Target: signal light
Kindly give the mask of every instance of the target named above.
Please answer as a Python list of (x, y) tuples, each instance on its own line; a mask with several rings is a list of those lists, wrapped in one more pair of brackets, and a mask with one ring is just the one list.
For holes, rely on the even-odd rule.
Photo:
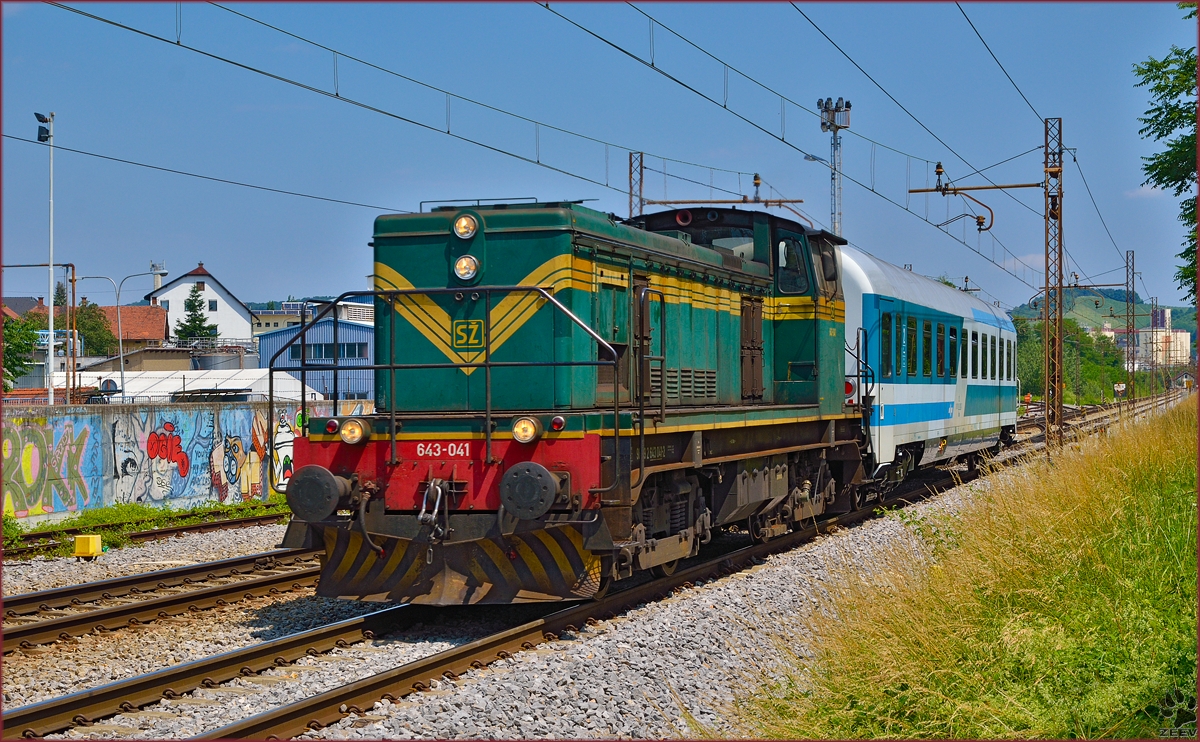
[(845, 380), (845, 395), (848, 399), (853, 396), (855, 392), (855, 384), (850, 380)]
[(555, 416), (551, 421), (551, 430), (556, 432), (561, 431), (565, 428), (565, 418), (561, 416)]
[(335, 419), (331, 419), (326, 422), (325, 429), (328, 434), (332, 434), (337, 432), (339, 428), (339, 422)]

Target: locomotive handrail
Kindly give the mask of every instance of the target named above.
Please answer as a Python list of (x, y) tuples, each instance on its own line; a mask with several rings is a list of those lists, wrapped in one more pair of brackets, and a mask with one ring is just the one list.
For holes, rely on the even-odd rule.
[[(340, 362), (337, 307), (348, 298), (366, 296), (384, 299), (389, 305), (389, 363), (353, 364), (353, 371), (389, 371), (391, 395), (390, 413), (391, 465), (396, 465), (396, 433), (395, 371), (443, 368), (483, 368), (485, 372), (485, 397), (484, 426), (486, 463), (495, 463), (492, 453), (492, 403), (491, 368), (497, 367), (612, 366), (616, 379), (619, 360), (616, 351), (609, 343), (552, 295), (545, 286), (485, 286), (467, 290), (456, 288), (424, 288), (354, 291), (343, 292), (305, 324), (303, 315), (299, 331), (276, 351), (268, 360), (268, 416), (274, 425), (274, 372), (279, 371), (300, 371), (302, 387), (306, 384), (307, 371), (333, 371), (334, 409), (340, 400), (338, 381), (339, 371), (345, 370)], [(476, 301), (482, 293), (485, 303), (483, 360), (478, 362), (418, 363), (408, 364), (396, 363), (396, 336), (395, 305), (400, 296), (454, 295), (458, 300), (469, 294)], [(607, 354), (611, 359), (559, 361), (492, 361), (491, 356), (491, 296), (493, 292), (508, 294), (516, 292), (533, 293), (554, 306), (598, 344), (597, 356)], [(311, 363), (307, 357), (307, 337), (310, 329), (332, 312), (334, 357), (331, 363)], [(614, 452), (615, 471), (612, 483), (606, 487), (590, 488), (588, 494), (603, 494), (616, 488), (620, 482), (620, 394), (614, 394), (613, 406)], [(276, 361), (298, 341), (300, 345), (299, 366), (276, 367)], [(308, 424), (307, 399), (302, 393), (300, 417), (303, 421), (299, 432), (306, 433)], [(268, 485), (272, 491), (281, 494), (273, 465), (268, 467)], [(273, 463), (276, 449), (272, 433), (268, 447)]]
[[(665, 405), (667, 390), (665, 307), (665, 296), (661, 291), (647, 287), (641, 287), (637, 299), (639, 303), (638, 379), (637, 392), (639, 407), (638, 423), (639, 433), (639, 477), (636, 483), (631, 484), (629, 492), (634, 493), (643, 483), (646, 477), (645, 456), (645, 401), (653, 392), (653, 388), (650, 364), (656, 360), (660, 362), (659, 419), (666, 419)], [(662, 310), (660, 323), (659, 354), (655, 356), (647, 355), (650, 345), (653, 326), (649, 313), (649, 298), (650, 294), (657, 295)]]

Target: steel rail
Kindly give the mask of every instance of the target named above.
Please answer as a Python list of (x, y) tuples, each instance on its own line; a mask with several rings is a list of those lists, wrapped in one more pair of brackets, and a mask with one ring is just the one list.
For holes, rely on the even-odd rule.
[(245, 598), (259, 597), (284, 591), (316, 585), (321, 568), (317, 566), (242, 580), (230, 584), (198, 589), (29, 623), (5, 627), (3, 631), (3, 653), (7, 654), (18, 649), (83, 635), (96, 631), (110, 630), (157, 619), (223, 605)]
[[(283, 706), (247, 718), (199, 735), (193, 739), (283, 739), (293, 737), (334, 723), (350, 713), (362, 713), (383, 698), (394, 700), (428, 689), (432, 681), (456, 677), (522, 650), (531, 649), (544, 642), (556, 640), (559, 633), (576, 631), (587, 622), (609, 617), (643, 603), (664, 599), (671, 592), (699, 581), (725, 576), (761, 562), (763, 557), (795, 548), (819, 533), (856, 523), (874, 516), (878, 504), (849, 514), (836, 516), (764, 543), (742, 548), (679, 571), (673, 575), (624, 589), (601, 599), (560, 610), (521, 625)], [(904, 496), (898, 495), (879, 504), (900, 504)]]
[[(184, 525), (159, 528), (130, 532), (124, 535), (134, 541), (154, 540), (187, 533), (212, 531), (271, 524), (291, 516), (290, 511), (280, 513), (255, 515), (236, 518), (227, 518)], [(20, 537), (22, 541), (35, 541), (43, 539), (99, 532), (130, 525), (136, 525), (137, 522), (106, 524), (89, 527), (75, 527), (55, 531), (51, 530), (26, 533)], [(63, 541), (51, 541), (40, 543), (33, 543), (23, 546), (3, 548), (4, 557), (13, 557), (37, 554), (61, 546)]]
[(6, 711), (3, 715), (4, 739), (42, 736), (155, 703), (164, 698), (172, 698), (202, 687), (211, 687), (241, 676), (251, 675), (273, 667), (283, 666), (303, 657), (322, 653), (429, 619), (436, 613), (433, 606), (401, 605), (209, 657)]
[(282, 564), (292, 564), (322, 552), (314, 550), (294, 549), (280, 549), (217, 561), (179, 567), (161, 571), (142, 573), (34, 592), (11, 595), (2, 599), (4, 614), (6, 618), (79, 605), (104, 599), (152, 591), (158, 589), (188, 585), (195, 582), (237, 575)]

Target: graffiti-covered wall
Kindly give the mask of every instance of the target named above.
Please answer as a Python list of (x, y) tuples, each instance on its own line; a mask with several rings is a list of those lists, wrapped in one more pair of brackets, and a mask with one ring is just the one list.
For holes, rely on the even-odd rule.
[[(85, 509), (123, 503), (157, 504), (174, 507), (188, 507), (207, 502), (233, 503), (265, 497), (270, 479), (284, 485), (292, 472), (291, 452), (297, 426), (295, 405), (275, 408), (275, 420), (269, 421), (266, 403), (192, 404), (34, 407), (4, 410), (3, 449), (4, 513), (29, 522), (58, 519)], [(337, 415), (368, 414), (374, 410), (371, 401), (339, 401)], [(310, 415), (334, 415), (332, 401), (309, 403)]]

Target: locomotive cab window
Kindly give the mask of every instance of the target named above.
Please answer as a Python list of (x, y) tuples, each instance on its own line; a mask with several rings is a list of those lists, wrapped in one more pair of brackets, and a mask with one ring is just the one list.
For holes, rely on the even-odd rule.
[(816, 283), (823, 297), (830, 300), (842, 299), (842, 294), (838, 271), (836, 246), (828, 241), (818, 238), (811, 242), (811, 250), (817, 279)]
[(892, 321), (892, 313), (882, 313), (881, 318), (881, 328), (880, 332), (881, 342), (881, 376), (889, 379), (892, 375), (893, 362)]
[(785, 294), (808, 294), (810, 289), (807, 266), (804, 257), (804, 243), (799, 237), (780, 231), (777, 243), (777, 251), (778, 271), (777, 280), (779, 291)]

